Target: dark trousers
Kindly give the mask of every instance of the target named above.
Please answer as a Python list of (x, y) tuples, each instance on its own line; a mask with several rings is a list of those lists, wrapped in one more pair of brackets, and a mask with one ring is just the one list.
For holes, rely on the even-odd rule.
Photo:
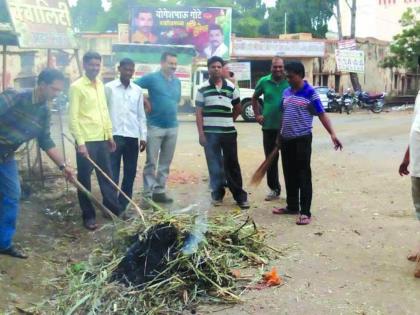
[[(279, 194), (280, 194), (281, 188), (279, 180), (278, 162), (279, 158), (279, 154), (276, 155), (272, 163), (268, 169), (266, 174), (267, 184), (269, 188)], [(276, 141), (279, 131), (277, 130), (263, 130), (263, 142), (265, 157), (267, 158), (272, 151), (276, 148)]]
[[(111, 179), (112, 177), (110, 162), (110, 156), (107, 141), (92, 141), (90, 142), (86, 142), (86, 146), (90, 157)], [(119, 205), (117, 191), (103, 175), (99, 171), (95, 169), (96, 174), (103, 199), (103, 205), (117, 215), (121, 213), (121, 206)], [(77, 179), (86, 189), (91, 190), (91, 175), (94, 168), (91, 162), (78, 153), (76, 154), (77, 166)], [(94, 207), (88, 197), (78, 190), (78, 196), (79, 202), (82, 212), (83, 221), (94, 219), (96, 216)]]
[(299, 205), (300, 207), (300, 213), (310, 217), (311, 215), (310, 210), (312, 198), (312, 191), (311, 168), (310, 164), (311, 158), (311, 151), (312, 135), (308, 135), (301, 137), (288, 140), (282, 139), (281, 150), (282, 163), (286, 187), (287, 199), (287, 207), (292, 211), (299, 211)]
[(216, 200), (223, 199), (225, 192), (225, 179), (234, 199), (238, 202), (242, 202), (247, 201), (247, 192), (244, 191), (242, 187), (242, 179), (240, 166), (238, 161), (237, 146), (237, 133), (205, 133), (207, 142), (204, 148), (210, 179), (210, 184), (212, 192), (212, 198)]
[[(119, 184), (121, 161), (123, 161), (123, 177), (122, 181), (121, 188), (124, 193), (131, 198), (132, 196), (133, 186), (136, 175), (139, 150), (138, 138), (127, 137), (119, 136), (114, 136), (114, 140), (116, 144), (116, 150), (111, 153), (111, 166), (113, 177), (114, 183)], [(125, 208), (129, 202), (124, 196), (120, 193), (118, 197), (119, 202), (122, 207)]]

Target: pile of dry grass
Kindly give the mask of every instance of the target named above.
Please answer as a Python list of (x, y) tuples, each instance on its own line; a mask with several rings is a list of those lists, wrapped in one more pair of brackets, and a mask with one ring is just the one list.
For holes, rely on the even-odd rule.
[[(157, 211), (147, 219), (148, 227), (138, 219), (117, 229), (114, 244), (109, 244), (95, 250), (88, 261), (76, 263), (69, 266), (64, 276), (55, 284), (62, 289), (48, 302), (48, 307), (61, 314), (160, 314), (164, 313), (177, 314), (189, 309), (195, 309), (198, 303), (237, 303), (248, 284), (261, 278), (261, 270), (254, 269), (255, 277), (241, 279), (235, 270), (262, 265), (266, 265), (276, 250), (265, 244), (265, 233), (257, 228), (253, 220), (242, 215), (232, 216), (216, 216), (209, 219), (207, 232), (196, 253), (187, 256), (182, 253), (181, 247), (186, 235), (193, 229), (194, 219), (191, 215), (171, 216), (162, 211)], [(136, 235), (141, 239), (155, 226), (162, 223), (177, 227), (179, 241), (174, 255), (165, 257), (164, 268), (148, 282), (135, 286), (115, 280), (115, 272)]]

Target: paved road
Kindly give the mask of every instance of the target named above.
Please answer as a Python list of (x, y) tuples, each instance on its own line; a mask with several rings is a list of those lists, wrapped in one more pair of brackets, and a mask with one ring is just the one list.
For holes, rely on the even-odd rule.
[[(285, 256), (271, 262), (269, 267), (276, 266), (280, 273), (286, 276), (286, 285), (279, 288), (244, 293), (244, 303), (223, 311), (220, 307), (203, 307), (198, 310), (204, 314), (213, 309), (223, 314), (419, 314), (420, 281), (412, 277), (413, 265), (405, 260), (405, 254), (420, 241), (420, 223), (415, 221), (410, 199), (408, 179), (401, 179), (397, 174), (397, 168), (406, 145), (411, 116), (411, 112), (395, 112), (376, 114), (361, 112), (349, 116), (334, 114), (330, 116), (344, 147), (343, 152), (334, 152), (328, 136), (318, 121), (315, 125), (312, 160), (314, 191), (313, 209), (314, 221), (310, 226), (300, 227), (295, 225), (294, 218), (273, 216), (270, 209), (275, 205), (285, 205), (284, 198), (278, 202), (264, 202), (265, 183), (256, 188), (247, 186), (252, 206), (249, 212), (261, 227), (268, 231), (270, 245), (285, 249)], [(82, 229), (77, 206), (71, 200), (51, 194), (48, 201), (39, 202), (34, 199), (24, 203), (16, 239), (29, 249), (32, 258), (24, 262), (0, 257), (0, 310), (14, 310), (15, 305), (26, 306), (50, 295), (48, 281), (63, 271), (67, 262), (84, 258), (101, 238)], [(209, 207), (209, 197), (206, 166), (202, 149), (198, 143), (193, 115), (182, 115), (178, 145), (169, 185), (172, 194), (176, 199), (176, 207), (183, 207), (198, 201), (204, 209)], [(261, 130), (256, 123), (237, 122), (240, 161), (245, 184), (263, 158)], [(217, 211), (239, 211), (230, 195), (225, 197), (225, 206)], [(63, 185), (58, 183), (48, 188), (55, 194), (63, 192)], [(68, 146), (69, 157), (74, 162), (73, 150)], [(139, 170), (144, 164), (144, 155), (139, 160)], [(137, 192), (142, 187), (139, 179), (136, 183)], [(60, 211), (56, 213), (57, 202), (62, 205)]]

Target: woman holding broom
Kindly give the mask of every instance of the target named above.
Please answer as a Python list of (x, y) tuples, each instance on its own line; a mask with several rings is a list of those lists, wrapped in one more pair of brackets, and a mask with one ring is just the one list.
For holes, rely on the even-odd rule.
[(273, 208), (273, 214), (298, 214), (296, 224), (301, 225), (308, 225), (311, 221), (311, 214), (310, 210), (312, 198), (311, 164), (310, 166), (311, 153), (313, 116), (318, 116), (321, 122), (330, 135), (334, 146), (335, 150), (342, 150), (343, 146), (336, 136), (329, 119), (325, 112), (321, 102), (319, 96), (312, 86), (304, 80), (305, 72), (304, 66), (301, 62), (293, 61), (285, 65), (286, 76), (290, 85), (291, 86), (284, 91), (282, 103), (283, 116), (280, 134), (280, 145), (287, 197), (287, 206), (284, 208)]

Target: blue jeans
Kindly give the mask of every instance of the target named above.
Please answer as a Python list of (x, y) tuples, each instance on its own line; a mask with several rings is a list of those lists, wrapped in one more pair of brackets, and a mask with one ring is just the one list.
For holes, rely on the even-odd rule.
[(20, 189), (17, 162), (14, 160), (10, 160), (0, 164), (0, 250), (9, 248), (12, 244), (12, 240), (16, 230), (16, 223), (19, 209)]

